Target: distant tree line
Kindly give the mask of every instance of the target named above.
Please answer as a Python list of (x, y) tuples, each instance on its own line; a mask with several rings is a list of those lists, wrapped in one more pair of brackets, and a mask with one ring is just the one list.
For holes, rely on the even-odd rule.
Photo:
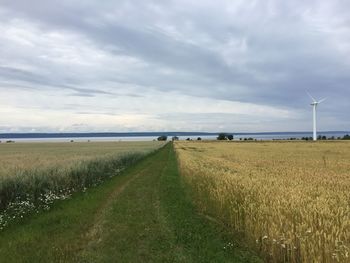
[(254, 141), (258, 140), (251, 137), (247, 137), (249, 138), (240, 138), (240, 141), (244, 140), (245, 141)]
[(348, 134), (344, 135), (345, 136), (341, 139), (346, 140), (350, 140), (350, 135)]
[[(348, 134), (347, 134), (342, 137), (338, 137), (332, 136), (328, 137), (324, 135), (318, 135), (317, 140), (350, 140), (350, 135)], [(307, 140), (305, 141), (312, 140), (313, 140), (313, 137), (302, 137), (301, 140)]]
[[(347, 134), (342, 137), (338, 137), (332, 136), (328, 137), (324, 135), (318, 135), (317, 139), (320, 140), (350, 140), (350, 135), (348, 134)], [(228, 140), (230, 141), (234, 139), (234, 135), (232, 134), (223, 133), (219, 133), (217, 137), (217, 140)], [(304, 137), (300, 138), (290, 137), (292, 138), (278, 139), (272, 139), (275, 140), (299, 140), (312, 141), (314, 137)], [(251, 137), (247, 137), (249, 138), (239, 138), (240, 141), (256, 141), (258, 140)], [(166, 135), (162, 135), (157, 138), (158, 141), (164, 141), (168, 140)], [(172, 140), (173, 141), (178, 141), (180, 137), (174, 136), (173, 135)], [(196, 140), (200, 141), (203, 139), (202, 138), (198, 136)], [(193, 140), (189, 137), (185, 139), (188, 141), (192, 141)], [(9, 143), (14, 141), (5, 141)]]
[[(196, 137), (198, 138), (195, 140), (200, 141), (203, 139), (201, 137)], [(187, 141), (191, 141), (194, 140), (188, 137), (186, 140)]]
[(167, 141), (167, 136), (166, 135), (162, 135), (158, 137), (157, 140), (160, 141)]
[(230, 140), (230, 141), (234, 139), (234, 136), (232, 134), (220, 133), (219, 132), (217, 139), (218, 140)]

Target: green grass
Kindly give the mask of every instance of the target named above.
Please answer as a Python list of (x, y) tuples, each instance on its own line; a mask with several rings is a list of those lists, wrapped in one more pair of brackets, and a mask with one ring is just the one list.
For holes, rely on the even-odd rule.
[(219, 225), (212, 222), (197, 214), (187, 194), (178, 172), (176, 157), (171, 143), (122, 173), (99, 186), (82, 193), (75, 194), (72, 199), (55, 203), (51, 210), (36, 215), (18, 225), (10, 227), (0, 234), (0, 256), (1, 262), (259, 262), (259, 259), (242, 246)]

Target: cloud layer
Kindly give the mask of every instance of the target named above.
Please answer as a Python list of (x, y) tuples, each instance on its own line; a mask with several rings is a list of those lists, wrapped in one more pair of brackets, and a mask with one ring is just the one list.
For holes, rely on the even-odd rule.
[(320, 130), (350, 130), (350, 120), (348, 113), (350, 106), (350, 4), (346, 1), (280, 1), (276, 0), (260, 1), (139, 1), (50, 1), (38, 0), (27, 2), (12, 0), (0, 0), (0, 123), (0, 132), (19, 131), (147, 131), (170, 130), (203, 131), (283, 131), (310, 130), (312, 117), (306, 90), (316, 97), (328, 97), (327, 101), (319, 106)]

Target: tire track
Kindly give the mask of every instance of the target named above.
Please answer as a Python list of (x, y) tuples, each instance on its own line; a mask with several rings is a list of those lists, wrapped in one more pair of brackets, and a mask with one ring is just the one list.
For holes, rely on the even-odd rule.
[(103, 204), (99, 208), (96, 212), (95, 217), (93, 221), (94, 222), (87, 232), (83, 235), (82, 239), (85, 240), (84, 244), (85, 244), (82, 248), (81, 254), (84, 255), (86, 251), (90, 249), (100, 242), (102, 241), (102, 235), (105, 218), (109, 211), (112, 207), (113, 202), (115, 202), (119, 195), (135, 180), (144, 174), (148, 167), (146, 167), (139, 172), (130, 176), (130, 178), (121, 184), (118, 185), (108, 196)]

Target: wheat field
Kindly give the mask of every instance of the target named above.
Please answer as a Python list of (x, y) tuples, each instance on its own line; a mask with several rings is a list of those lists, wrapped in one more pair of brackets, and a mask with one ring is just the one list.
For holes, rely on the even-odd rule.
[(176, 142), (175, 146), (177, 153), (181, 172), (185, 181), (190, 187), (196, 206), (201, 212), (223, 224), (234, 234), (242, 233), (250, 245), (254, 247), (264, 258), (266, 262), (350, 262), (349, 254), (350, 242), (350, 143), (341, 141), (314, 142)]
[(139, 153), (145, 153), (153, 150), (163, 145), (164, 143), (156, 141), (146, 141), (142, 142), (76, 142), (72, 143), (64, 142), (57, 142), (13, 143), (0, 143), (0, 177), (13, 176), (27, 170), (44, 170), (50, 168), (56, 167), (60, 169), (68, 169), (80, 162), (100, 158), (107, 158), (111, 156), (115, 157), (119, 155), (136, 152)]

